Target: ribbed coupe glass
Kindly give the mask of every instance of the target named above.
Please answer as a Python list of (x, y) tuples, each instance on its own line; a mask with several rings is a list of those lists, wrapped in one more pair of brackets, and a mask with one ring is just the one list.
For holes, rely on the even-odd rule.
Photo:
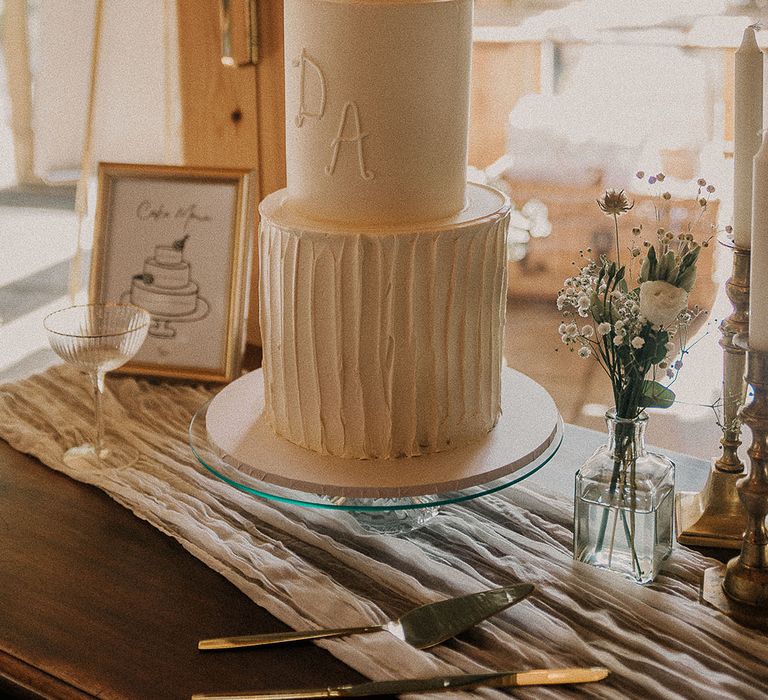
[(43, 321), (52, 348), (64, 361), (88, 374), (92, 381), (95, 406), (95, 433), (93, 442), (68, 449), (64, 456), (64, 462), (68, 464), (85, 459), (101, 464), (111, 456), (110, 445), (105, 443), (102, 404), (106, 373), (123, 365), (136, 354), (145, 340), (151, 320), (150, 314), (142, 308), (129, 304), (105, 303), (69, 306), (49, 314)]

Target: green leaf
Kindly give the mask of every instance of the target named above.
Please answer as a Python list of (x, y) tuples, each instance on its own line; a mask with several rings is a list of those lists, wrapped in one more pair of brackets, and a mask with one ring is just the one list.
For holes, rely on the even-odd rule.
[(660, 408), (668, 408), (673, 405), (675, 398), (674, 392), (668, 388), (655, 381), (648, 380), (644, 380), (641, 393), (640, 404), (643, 407)]
[(652, 352), (649, 359), (651, 365), (656, 365), (665, 359), (667, 353), (666, 348), (666, 344), (669, 339), (667, 332), (662, 331), (654, 337), (650, 337), (646, 339), (646, 344)]
[(593, 294), (591, 301), (589, 312), (591, 317), (598, 323), (605, 321), (610, 321), (610, 316), (609, 309), (606, 309), (601, 299), (595, 294)]
[(676, 263), (674, 255), (672, 251), (667, 251), (661, 258), (658, 267), (656, 277), (657, 280), (673, 283), (676, 276)]
[(675, 286), (679, 287), (690, 293), (695, 285), (696, 277), (696, 268), (692, 266), (685, 270), (682, 274), (678, 274)]
[(638, 280), (642, 283), (648, 280), (650, 272), (650, 262), (647, 256), (642, 263)]
[(646, 258), (642, 266), (640, 278), (641, 282), (648, 281), (656, 279), (657, 260), (655, 247), (651, 246), (648, 251)]
[(684, 257), (684, 261), (687, 264), (695, 264), (697, 261), (702, 250), (700, 245), (696, 244)]

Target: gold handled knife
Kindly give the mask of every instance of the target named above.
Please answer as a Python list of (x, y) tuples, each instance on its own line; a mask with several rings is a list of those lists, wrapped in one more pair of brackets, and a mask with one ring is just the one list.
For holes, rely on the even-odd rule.
[(357, 697), (424, 692), (436, 692), (454, 690), (469, 690), (481, 687), (515, 687), (536, 685), (574, 684), (600, 681), (608, 676), (609, 670), (602, 667), (578, 668), (544, 669), (513, 673), (506, 672), (479, 674), (466, 674), (431, 678), (368, 682), (360, 684), (323, 688), (212, 694), (194, 694), (191, 700), (296, 700), (318, 698)]

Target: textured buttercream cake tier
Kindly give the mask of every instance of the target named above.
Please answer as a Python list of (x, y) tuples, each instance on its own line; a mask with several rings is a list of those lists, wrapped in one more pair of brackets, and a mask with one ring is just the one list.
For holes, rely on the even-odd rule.
[(472, 19), (472, 0), (285, 0), (285, 57), (287, 188), (294, 207), (307, 216), (328, 221), (370, 224), (429, 221), (457, 214), (465, 205), (466, 171)]
[(407, 457), (450, 449), (483, 437), (496, 423), (500, 410), (500, 380), (506, 285), (506, 236), (510, 207), (507, 198), (492, 188), (469, 184), (466, 208), (454, 217), (429, 224), (393, 227), (329, 226), (301, 216), (283, 190), (270, 196), (260, 206), (261, 311), (266, 414), (278, 435), (316, 452), (359, 458)]

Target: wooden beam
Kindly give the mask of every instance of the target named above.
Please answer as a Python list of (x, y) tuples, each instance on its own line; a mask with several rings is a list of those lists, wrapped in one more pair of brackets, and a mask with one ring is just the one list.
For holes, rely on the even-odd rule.
[(283, 0), (271, 0), (258, 4), (259, 22), (259, 60), (257, 66), (257, 116), (259, 136), (259, 154), (261, 166), (259, 173), (262, 197), (284, 187), (286, 181), (285, 156), (284, 58), (283, 25)]
[[(258, 31), (258, 63), (254, 66), (226, 66), (221, 63), (221, 44), (218, 0), (185, 0), (177, 2), (180, 62), (180, 87), (182, 104), (184, 161), (191, 165), (248, 167), (256, 171), (256, 185), (253, 189), (254, 207), (264, 196), (285, 186), (284, 86), (283, 69), (283, 0), (257, 1)], [(258, 259), (254, 254), (248, 326), (249, 344), (261, 344), (258, 317)], [(255, 243), (258, 220), (255, 216), (253, 234)]]
[(218, 0), (186, 0), (177, 3), (179, 34), (180, 86), (183, 120), (183, 145), (185, 162), (190, 165), (258, 168), (259, 158), (256, 100), (256, 69), (254, 65), (229, 66), (222, 64), (218, 6)]
[[(179, 77), (183, 127), (182, 144), (185, 164), (199, 166), (242, 167), (256, 171), (252, 193), (254, 208), (261, 196), (259, 182), (260, 160), (256, 89), (256, 67), (252, 65), (240, 66), (226, 66), (221, 61), (221, 41), (218, 0), (186, 0), (177, 3), (179, 46)], [(258, 310), (258, 260), (254, 257), (248, 329), (248, 342), (259, 343)], [(256, 223), (254, 219), (252, 233), (255, 243)]]

